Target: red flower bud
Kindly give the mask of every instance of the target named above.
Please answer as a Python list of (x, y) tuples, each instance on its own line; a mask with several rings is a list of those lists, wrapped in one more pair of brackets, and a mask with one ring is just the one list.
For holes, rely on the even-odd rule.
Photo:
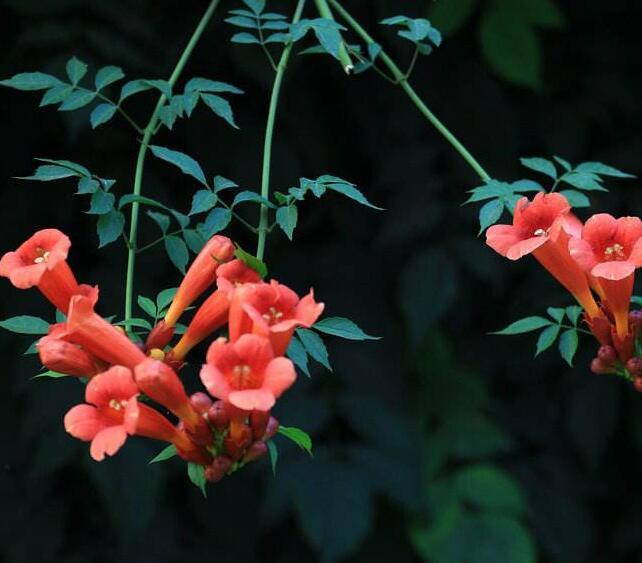
[(250, 425), (252, 429), (253, 433), (255, 439), (260, 440), (264, 436), (270, 416), (269, 412), (260, 411), (256, 411), (256, 410), (251, 412), (250, 419)]
[(218, 482), (226, 475), (232, 465), (232, 461), (229, 457), (222, 455), (215, 457), (212, 462), (205, 470), (205, 476), (208, 482)]
[(266, 429), (264, 434), (262, 438), (263, 441), (267, 441), (274, 437), (278, 431), (280, 425), (277, 419), (271, 416), (268, 421)]
[(230, 420), (230, 416), (225, 404), (223, 401), (217, 401), (212, 404), (207, 413), (207, 417), (209, 421), (217, 430), (221, 431), (229, 425)]
[(190, 402), (195, 410), (202, 415), (207, 413), (209, 408), (212, 406), (212, 400), (206, 393), (200, 392), (196, 392), (190, 396)]
[(626, 369), (633, 377), (637, 378), (642, 375), (642, 358), (632, 357), (626, 363)]
[(241, 458), (244, 453), (246, 448), (252, 443), (252, 434), (250, 428), (247, 426), (242, 426), (237, 429), (237, 436), (233, 437), (229, 434), (224, 440), (224, 445), (227, 452), (231, 458), (235, 461)]
[(598, 350), (597, 356), (604, 364), (609, 365), (614, 364), (617, 360), (617, 353), (615, 349), (611, 346), (607, 345), (602, 345)]
[(36, 345), (42, 364), (49, 369), (57, 372), (80, 377), (91, 377), (105, 370), (104, 364), (76, 345), (67, 342), (53, 336), (45, 336)]
[(642, 377), (638, 377), (634, 379), (633, 384), (636, 391), (642, 393)]
[(610, 374), (615, 372), (614, 367), (603, 362), (600, 358), (596, 357), (592, 361), (590, 365), (590, 369), (592, 373), (599, 374)]
[(148, 335), (145, 346), (148, 351), (154, 348), (164, 349), (172, 339), (175, 330), (174, 327), (167, 326), (164, 320), (162, 320), (156, 324)]
[(242, 460), (247, 463), (255, 460), (265, 455), (268, 450), (267, 446), (264, 442), (258, 441), (252, 444), (247, 450)]

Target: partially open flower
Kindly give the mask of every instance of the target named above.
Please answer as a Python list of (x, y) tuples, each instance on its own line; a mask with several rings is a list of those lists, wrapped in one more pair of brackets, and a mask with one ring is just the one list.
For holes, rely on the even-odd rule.
[(12, 284), (21, 290), (36, 286), (50, 302), (66, 315), (71, 297), (80, 293), (92, 296), (92, 289), (87, 286), (79, 286), (66, 260), (71, 243), (68, 237), (58, 229), (45, 229), (37, 232), (15, 251), (6, 253), (0, 260), (0, 276), (9, 278)]
[(275, 358), (268, 338), (246, 333), (234, 342), (227, 342), (225, 338), (220, 338), (213, 342), (207, 354), (207, 362), (201, 369), (201, 380), (211, 395), (245, 411), (259, 410), (264, 411), (270, 410), (279, 396), (295, 382), (296, 374), (293, 364), (289, 359), (282, 357)]
[(168, 327), (173, 327), (186, 308), (195, 300), (210, 286), (215, 282), (217, 269), (222, 264), (231, 260), (234, 254), (234, 245), (230, 239), (216, 234), (206, 243), (189, 268), (167, 312), (164, 320)]
[(230, 304), (229, 327), (230, 340), (234, 341), (240, 338), (244, 333), (251, 333), (269, 337), (275, 356), (284, 355), (296, 327), (309, 327), (316, 321), (323, 311), (325, 304), (315, 302), (313, 290), (307, 295), (300, 299), (296, 293), (284, 285), (273, 280), (268, 284), (248, 284), (235, 291)]
[(111, 324), (94, 312), (94, 305), (90, 298), (82, 296), (74, 296), (71, 300), (64, 335), (60, 336), (65, 340), (78, 345), (93, 355), (110, 364), (126, 366), (132, 368), (146, 359), (145, 354), (125, 335), (123, 331)]
[(584, 226), (580, 237), (572, 237), (569, 243), (570, 254), (585, 272), (592, 276), (597, 289), (614, 318), (618, 337), (625, 338), (628, 332), (628, 315), (635, 270), (642, 265), (642, 221), (636, 217), (624, 217), (617, 219), (608, 214), (598, 214), (591, 217)]
[(531, 253), (575, 298), (582, 305), (590, 319), (603, 316), (591, 292), (587, 277), (584, 272), (573, 259), (568, 251), (569, 232), (577, 232), (577, 221), (568, 219), (570, 208), (567, 200), (560, 193), (537, 193), (531, 203), (525, 196), (517, 202), (512, 225), (493, 225), (486, 232), (486, 243), (500, 254), (512, 260), (516, 260)]

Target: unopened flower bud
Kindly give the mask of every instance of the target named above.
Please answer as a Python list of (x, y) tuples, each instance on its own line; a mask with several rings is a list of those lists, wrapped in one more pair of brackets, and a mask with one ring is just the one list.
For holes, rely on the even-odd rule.
[(632, 357), (626, 363), (626, 369), (631, 375), (637, 379), (642, 375), (642, 358)]
[(629, 313), (629, 324), (632, 330), (637, 333), (642, 325), (642, 310), (635, 310), (630, 312)]
[(599, 374), (610, 374), (615, 372), (614, 366), (604, 363), (599, 357), (595, 357), (592, 361), (590, 365), (590, 369), (592, 373)]
[(252, 444), (247, 450), (242, 460), (247, 463), (255, 460), (261, 457), (267, 453), (268, 449), (266, 444), (261, 441), (257, 441)]
[(206, 414), (213, 403), (212, 399), (204, 392), (196, 392), (190, 396), (190, 402), (195, 410), (201, 414)]
[(642, 393), (642, 377), (637, 377), (636, 379), (635, 377), (633, 384), (636, 391)]
[(175, 329), (166, 325), (165, 321), (161, 319), (153, 328), (149, 334), (146, 341), (146, 349), (150, 350), (154, 348), (164, 349), (172, 339)]
[(615, 363), (617, 359), (617, 353), (615, 349), (611, 346), (607, 345), (602, 345), (598, 350), (597, 356), (603, 363), (607, 365), (611, 365)]
[(224, 445), (227, 452), (231, 458), (235, 461), (242, 457), (246, 449), (252, 443), (252, 432), (248, 426), (245, 426), (238, 430), (238, 435), (235, 439), (228, 435), (224, 440)]
[(207, 417), (209, 421), (216, 429), (220, 431), (224, 429), (229, 425), (230, 417), (225, 404), (223, 401), (217, 401), (212, 404), (207, 413)]
[(279, 423), (277, 419), (271, 416), (268, 421), (265, 432), (262, 438), (263, 441), (267, 441), (274, 437), (278, 431), (279, 427)]
[(148, 353), (149, 357), (155, 360), (163, 361), (165, 358), (165, 353), (159, 348), (152, 348)]
[(218, 455), (205, 470), (205, 476), (208, 482), (219, 482), (227, 473), (232, 465), (232, 461), (228, 456)]
[(250, 425), (253, 432), (254, 438), (258, 440), (262, 439), (266, 431), (267, 425), (270, 418), (269, 412), (255, 410), (251, 413), (250, 418)]

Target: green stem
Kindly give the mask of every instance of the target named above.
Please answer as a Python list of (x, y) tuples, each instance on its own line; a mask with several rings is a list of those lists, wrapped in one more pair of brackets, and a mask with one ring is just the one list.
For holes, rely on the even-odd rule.
[[(408, 81), (406, 76), (389, 56), (381, 49), (379, 57), (388, 68), (401, 87), (424, 116), (442, 135), (464, 159), (483, 181), (489, 181), (491, 178), (481, 165), (449, 130), (430, 110), (417, 94)], [(374, 40), (363, 28), (341, 5), (337, 0), (328, 0), (335, 10), (356, 33), (368, 44), (376, 43)]]
[[(269, 189), (272, 145), (275, 121), (281, 87), (288, 60), (294, 44), (290, 41), (284, 49), (278, 64), (271, 94), (264, 143), (261, 188), (261, 195), (265, 200), (269, 199)], [(263, 260), (269, 219), (269, 212), (268, 207), (262, 204), (260, 208), (260, 216), (258, 230), (258, 236), (256, 256), (259, 260)], [(296, 23), (300, 20), (305, 4), (305, 0), (298, 0), (294, 15), (292, 20), (292, 24)]]
[[(125, 329), (129, 330), (128, 322), (132, 315), (133, 292), (136, 252), (139, 209), (139, 202), (133, 202), (131, 212), (125, 295)], [(167, 99), (163, 93), (159, 98), (148, 124), (144, 130), (142, 139), (139, 149), (136, 164), (134, 180), (133, 195), (141, 195), (142, 188), (143, 172), (149, 145), (159, 119), (159, 113)], [(176, 83), (195, 47), (208, 24), (220, 0), (212, 0), (198, 24), (177, 63), (168, 81), (172, 87)]]
[[(349, 75), (354, 68), (354, 66), (347, 50), (344, 42), (342, 41), (339, 47), (338, 57), (343, 69), (345, 73)], [(327, 3), (327, 0), (314, 0), (321, 17), (334, 21), (334, 17)]]

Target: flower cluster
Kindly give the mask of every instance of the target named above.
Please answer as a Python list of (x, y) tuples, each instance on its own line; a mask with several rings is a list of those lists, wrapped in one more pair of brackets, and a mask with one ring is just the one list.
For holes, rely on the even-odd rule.
[[(119, 326), (113, 325), (95, 312), (99, 288), (78, 284), (67, 262), (70, 239), (57, 229), (46, 229), (36, 233), (15, 251), (5, 254), (0, 261), (0, 274), (21, 289), (36, 287), (65, 317), (64, 322), (52, 324), (47, 334), (37, 342), (37, 350), (44, 366), (56, 372), (87, 379), (85, 403), (73, 407), (64, 418), (65, 430), (74, 437), (91, 443), (90, 454), (97, 462), (116, 453), (129, 436), (141, 436), (168, 442), (182, 459), (203, 467), (206, 480), (213, 481), (268, 452), (266, 442), (278, 431), (279, 423), (270, 413), (277, 399), (296, 381), (294, 364), (284, 354), (297, 327), (310, 327), (322, 313), (324, 304), (315, 302), (312, 290), (303, 298), (277, 281), (264, 282), (257, 272), (235, 257), (235, 247), (231, 240), (223, 236), (214, 236), (207, 242), (186, 273), (164, 318), (154, 326), (144, 342), (136, 342)], [(188, 354), (196, 345), (227, 327), (227, 337), (220, 336), (211, 343), (199, 376), (208, 393), (196, 392), (189, 397), (178, 374)], [(178, 342), (172, 345), (177, 322), (189, 307), (214, 285), (216, 289), (202, 302)], [(172, 415), (171, 421), (160, 409)]]
[(500, 254), (512, 260), (517, 260), (530, 254), (560, 283), (568, 290), (582, 307), (586, 324), (601, 345), (591, 365), (594, 373), (616, 373), (632, 381), (638, 390), (642, 392), (642, 361), (638, 353), (638, 340), (642, 318), (638, 311), (630, 311), (635, 272), (642, 264), (642, 221), (636, 217), (615, 218), (607, 213), (595, 214), (583, 224), (571, 211), (571, 206), (562, 194), (539, 192), (530, 202), (525, 196), (516, 203), (512, 225), (494, 225), (487, 230), (486, 239), (488, 245)]

